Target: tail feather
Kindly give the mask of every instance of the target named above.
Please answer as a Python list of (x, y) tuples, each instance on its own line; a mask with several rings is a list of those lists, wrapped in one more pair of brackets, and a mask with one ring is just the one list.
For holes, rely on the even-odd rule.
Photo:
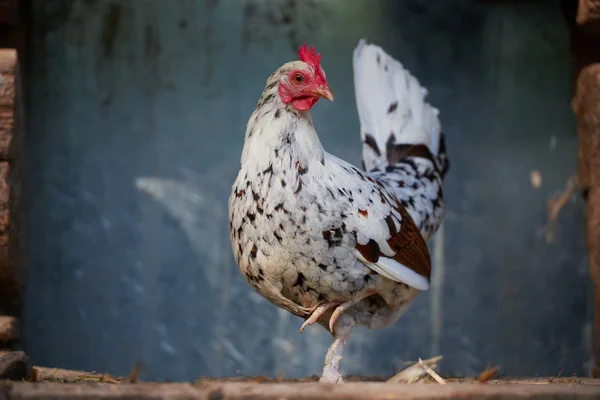
[(425, 101), (427, 90), (420, 85), (419, 81), (396, 60), (379, 47), (361, 39), (358, 43), (353, 55), (355, 94), (361, 127), (361, 137), (363, 144), (363, 163), (367, 170), (381, 169), (396, 161), (399, 154), (404, 154), (408, 145), (425, 145), (442, 171), (448, 168), (440, 122), (438, 117), (439, 111)]

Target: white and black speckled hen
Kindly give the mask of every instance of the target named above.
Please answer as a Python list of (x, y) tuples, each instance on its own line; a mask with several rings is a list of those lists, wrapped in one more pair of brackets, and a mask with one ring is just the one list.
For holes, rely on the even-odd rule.
[(240, 271), (253, 288), (272, 303), (306, 319), (299, 332), (317, 321), (332, 331), (334, 339), (325, 359), (321, 382), (342, 382), (339, 366), (344, 345), (353, 326), (383, 327), (396, 322), (419, 291), (429, 289), (430, 257), (425, 240), (435, 233), (443, 217), (442, 180), (448, 166), (437, 110), (425, 102), (426, 91), (402, 65), (378, 47), (361, 40), (354, 51), (353, 59), (356, 100), (361, 126), (365, 172), (326, 152), (319, 139), (309, 111), (319, 98), (334, 100), (318, 55), (304, 44), (299, 50), (299, 61), (286, 63), (271, 75), (247, 126), (239, 173), (234, 183), (229, 201), (230, 235), (234, 255)]

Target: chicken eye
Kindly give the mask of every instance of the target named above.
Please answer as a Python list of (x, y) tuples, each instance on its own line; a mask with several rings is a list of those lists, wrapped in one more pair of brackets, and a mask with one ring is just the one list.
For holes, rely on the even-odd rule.
[(297, 83), (302, 83), (304, 81), (304, 77), (300, 74), (295, 74), (294, 77), (294, 81)]

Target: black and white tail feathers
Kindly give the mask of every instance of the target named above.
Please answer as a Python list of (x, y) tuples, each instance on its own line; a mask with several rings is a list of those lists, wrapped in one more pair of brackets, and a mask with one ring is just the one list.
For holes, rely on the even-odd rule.
[(425, 101), (427, 90), (421, 86), (418, 80), (413, 76), (396, 60), (379, 47), (361, 39), (354, 50), (353, 59), (355, 94), (361, 129), (361, 137), (363, 144), (363, 158), (364, 168), (368, 171), (381, 170), (407, 156), (433, 157), (442, 177), (448, 168), (444, 139), (438, 115), (439, 111)]

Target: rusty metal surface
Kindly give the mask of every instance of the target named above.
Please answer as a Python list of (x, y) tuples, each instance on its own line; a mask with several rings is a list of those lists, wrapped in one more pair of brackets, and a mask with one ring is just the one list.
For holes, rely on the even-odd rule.
[[(456, 0), (434, 4), (422, 0), (398, 1), (191, 0), (87, 1), (34, 0), (30, 40), (28, 127), (30, 167), (29, 243), (31, 262), (23, 324), (27, 349), (35, 364), (127, 374), (138, 360), (142, 379), (191, 379), (201, 375), (229, 376), (237, 374), (302, 376), (319, 373), (330, 336), (317, 326), (298, 336), (301, 321), (271, 306), (248, 287), (235, 269), (227, 233), (226, 198), (238, 168), (245, 124), (271, 71), (295, 56), (296, 46), (305, 40), (320, 50), (336, 102), (315, 107), (313, 118), (327, 150), (360, 166), (360, 144), (352, 81), (351, 51), (360, 36), (381, 44), (415, 73), (429, 90), (432, 103), (440, 108), (452, 164), (445, 191), (448, 207), (445, 224), (431, 246), (434, 268), (432, 291), (421, 295), (397, 325), (381, 331), (356, 330), (342, 364), (344, 373), (390, 374), (405, 361), (444, 353), (443, 374), (476, 375), (491, 362), (510, 375), (586, 374), (591, 361), (590, 288), (584, 249), (582, 202), (574, 199), (561, 212), (551, 237), (546, 234), (548, 196), (562, 188), (576, 168), (576, 134), (570, 108), (568, 34), (557, 5), (542, 2), (480, 4)], [(534, 169), (543, 177), (539, 189), (529, 182)]]

